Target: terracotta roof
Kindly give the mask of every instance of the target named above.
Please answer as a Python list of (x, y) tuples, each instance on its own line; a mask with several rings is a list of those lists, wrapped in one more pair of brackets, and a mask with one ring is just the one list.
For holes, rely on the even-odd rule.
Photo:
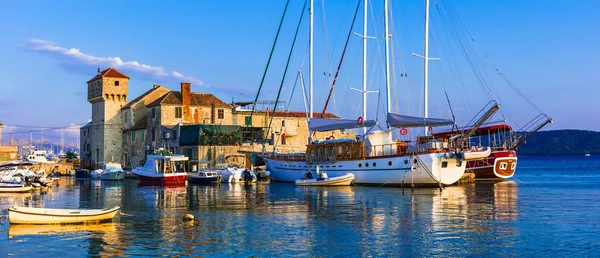
[[(275, 111), (274, 116), (277, 117), (306, 117), (306, 112), (298, 111)], [(313, 112), (313, 117), (316, 118), (339, 118), (339, 117), (331, 113), (327, 112), (323, 114), (320, 112)], [(263, 114), (267, 112), (268, 111), (258, 111), (260, 112), (256, 112), (254, 113)], [(273, 111), (269, 111), (268, 115), (273, 115)]]
[[(198, 93), (192, 92), (190, 98), (190, 106), (210, 106), (214, 103), (215, 107), (231, 107), (230, 105), (224, 102), (212, 94), (206, 93)], [(152, 107), (160, 105), (182, 105), (181, 97), (181, 93), (178, 91), (171, 91), (152, 103), (147, 106)]]
[(152, 93), (156, 90), (163, 87), (159, 85), (156, 86), (158, 87), (154, 87), (131, 101), (121, 108), (122, 110), (125, 109), (131, 108), (133, 105), (142, 100), (147, 96)]
[(119, 78), (124, 78), (129, 79), (130, 77), (126, 75), (111, 67), (102, 71), (87, 82), (88, 83), (104, 77)]
[(135, 125), (128, 130), (139, 130), (146, 129), (147, 127), (148, 121), (147, 116), (144, 116), (144, 117), (134, 124)]

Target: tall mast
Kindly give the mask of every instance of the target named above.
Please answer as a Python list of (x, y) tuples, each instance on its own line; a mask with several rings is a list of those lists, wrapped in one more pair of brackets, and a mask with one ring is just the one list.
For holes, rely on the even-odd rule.
[[(364, 8), (363, 35), (363, 87), (362, 91), (363, 103), (363, 121), (367, 119), (367, 63), (367, 24), (368, 18), (367, 20), (368, 10), (368, 0), (364, 0)], [(366, 127), (363, 127), (363, 134), (367, 133), (366, 132)]]
[[(425, 11), (425, 33), (424, 46), (425, 50), (424, 55), (424, 118), (428, 118), (428, 83), (429, 85), (428, 76), (428, 65), (429, 57), (428, 53), (429, 49), (428, 50), (429, 36), (428, 38), (429, 30), (429, 0), (426, 0)], [(428, 129), (426, 126), (424, 129), (424, 136), (428, 135)]]
[[(388, 0), (384, 0), (385, 24), (385, 56), (386, 74), (385, 72), (386, 78), (386, 85), (387, 107), (387, 113), (391, 113), (391, 109), (390, 82), (390, 76), (389, 53), (389, 42), (391, 35), (390, 37), (389, 30), (389, 19), (388, 15), (389, 11)], [(388, 127), (389, 129), (389, 124)]]
[(309, 12), (310, 16), (309, 42), (309, 118), (313, 118), (313, 49), (314, 23), (314, 0), (310, 0), (310, 8)]

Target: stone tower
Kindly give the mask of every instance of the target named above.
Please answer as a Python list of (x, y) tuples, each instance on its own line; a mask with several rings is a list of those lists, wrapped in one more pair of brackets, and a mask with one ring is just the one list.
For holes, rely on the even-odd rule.
[(122, 120), (120, 109), (127, 103), (129, 77), (122, 73), (111, 67), (102, 71), (98, 70), (98, 74), (87, 82), (88, 86), (88, 100), (92, 105), (92, 123), (90, 133), (90, 158), (99, 165), (106, 162), (114, 162), (121, 163), (122, 141), (123, 141), (122, 130)]

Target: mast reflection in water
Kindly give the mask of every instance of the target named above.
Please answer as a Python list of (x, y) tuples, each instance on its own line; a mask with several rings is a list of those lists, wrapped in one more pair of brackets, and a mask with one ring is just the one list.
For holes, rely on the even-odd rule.
[[(540, 211), (519, 205), (520, 199), (536, 196), (537, 192), (523, 192), (525, 188), (512, 181), (446, 187), (443, 191), (436, 189), (411, 189), (376, 187), (296, 187), (292, 184), (259, 182), (248, 186), (231, 184), (212, 185), (148, 186), (139, 185), (138, 181), (110, 182), (61, 178), (59, 187), (43, 192), (0, 195), (0, 208), (5, 214), (8, 207), (16, 205), (57, 208), (101, 208), (119, 205), (123, 214), (119, 215), (108, 225), (9, 227), (7, 217), (0, 220), (0, 255), (39, 255), (40, 247), (47, 253), (69, 257), (92, 256), (158, 255), (165, 256), (212, 256), (216, 255), (271, 256), (442, 256), (461, 254), (492, 255), (529, 254), (536, 253), (521, 243), (535, 240), (523, 237), (537, 228), (531, 226)], [(183, 215), (191, 213), (197, 218), (191, 222), (182, 222)]]

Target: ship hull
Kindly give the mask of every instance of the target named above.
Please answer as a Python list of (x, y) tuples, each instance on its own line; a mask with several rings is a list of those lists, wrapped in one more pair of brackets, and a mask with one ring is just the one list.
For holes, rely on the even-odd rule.
[(476, 180), (501, 180), (513, 177), (516, 170), (517, 160), (516, 151), (493, 151), (489, 157), (478, 161), (469, 161), (467, 164), (467, 171), (474, 172)]
[(357, 160), (346, 160), (317, 164), (308, 164), (304, 161), (291, 161), (283, 159), (270, 158), (264, 157), (267, 164), (267, 168), (271, 173), (271, 180), (283, 182), (294, 182), (298, 179), (301, 179), (309, 171), (316, 175), (318, 165), (320, 171), (326, 172), (330, 177), (343, 176), (349, 173), (355, 174), (354, 184), (359, 185), (392, 186), (431, 186), (448, 185), (456, 183), (464, 174), (467, 162), (451, 158), (446, 158), (444, 153), (429, 153), (413, 156), (396, 156), (369, 158)]

